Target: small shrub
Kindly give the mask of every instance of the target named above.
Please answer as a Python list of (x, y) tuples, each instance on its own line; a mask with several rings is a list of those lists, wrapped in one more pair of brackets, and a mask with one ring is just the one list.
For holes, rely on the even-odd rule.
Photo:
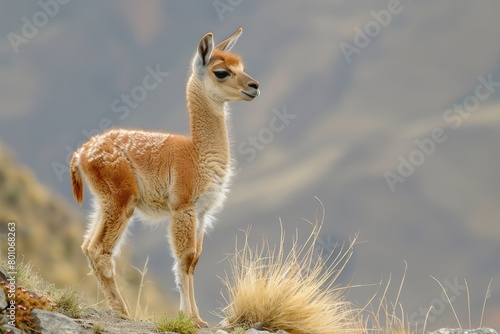
[[(336, 255), (327, 253), (325, 259), (317, 255), (315, 250), (323, 222), (323, 218), (320, 222), (312, 223), (313, 229), (304, 246), (298, 246), (298, 236), (294, 237), (291, 251), (284, 252), (284, 233), (282, 228), (281, 240), (277, 251), (265, 241), (263, 246), (254, 248), (248, 244), (248, 234), (242, 249), (237, 249), (231, 261), (232, 275), (223, 280), (228, 292), (229, 305), (222, 310), (224, 317), (230, 325), (248, 327), (260, 321), (267, 330), (275, 331), (282, 329), (293, 334), (306, 334), (311, 333), (320, 334), (364, 332), (364, 325), (361, 318), (361, 312), (345, 299), (349, 287), (342, 288), (333, 286), (351, 255), (354, 241), (343, 251)], [(333, 261), (331, 265), (325, 265), (329, 259)]]
[(113, 315), (117, 318), (124, 320), (131, 319), (127, 315), (118, 311), (114, 311), (113, 309)]
[(246, 330), (242, 327), (239, 327), (235, 328), (231, 334), (245, 334)]
[[(365, 307), (365, 311), (367, 311), (366, 323), (372, 332), (377, 332), (391, 334), (417, 334), (418, 332), (416, 324), (412, 324), (408, 321), (408, 317), (399, 301), (402, 292), (407, 270), (407, 264), (405, 261), (405, 270), (398, 289), (395, 301), (389, 302), (387, 296), (391, 283), (392, 274), (390, 276), (381, 296), (379, 296), (379, 289), (371, 299), (369, 304)], [(379, 302), (376, 304), (377, 298)], [(424, 330), (421, 334), (425, 334)]]
[[(16, 267), (16, 284), (25, 288), (29, 290), (38, 292), (44, 294), (52, 287), (45, 280), (34, 268), (34, 264), (30, 261), (26, 263), (23, 258), (17, 260)], [(0, 264), (7, 269), (8, 265), (3, 257)]]
[(101, 334), (105, 331), (104, 330), (103, 326), (99, 323), (95, 323), (92, 329), (93, 333), (96, 334)]
[(65, 315), (72, 318), (80, 318), (82, 315), (84, 309), (83, 304), (83, 294), (71, 288), (64, 288), (62, 289), (54, 289), (51, 294), (56, 305), (55, 311), (56, 311)]
[(165, 313), (158, 321), (155, 321), (156, 329), (160, 332), (175, 332), (181, 334), (195, 334), (197, 331), (197, 325), (193, 322), (192, 318), (186, 318), (183, 312), (179, 312), (178, 317), (173, 319), (169, 319)]

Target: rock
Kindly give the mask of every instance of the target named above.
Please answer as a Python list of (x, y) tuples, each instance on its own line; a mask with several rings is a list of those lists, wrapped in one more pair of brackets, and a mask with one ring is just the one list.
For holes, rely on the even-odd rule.
[(31, 313), (34, 319), (34, 322), (38, 327), (41, 331), (42, 334), (77, 334), (81, 333), (81, 329), (77, 323), (72, 319), (64, 315), (57, 313), (50, 312), (45, 310), (38, 309), (34, 309)]
[(228, 319), (226, 318), (223, 319), (223, 321), (222, 319), (218, 325), (220, 327), (228, 327), (230, 324)]
[(254, 328), (252, 328), (248, 330), (244, 333), (247, 334), (271, 334), (270, 332), (261, 330), (258, 330)]
[[(21, 330), (18, 329), (18, 328), (10, 326), (11, 325), (2, 325), (2, 327), (5, 331), (5, 333), (12, 334), (22, 334)], [(10, 330), (10, 332), (7, 332), (7, 330)]]
[[(271, 332), (263, 330), (259, 330), (254, 328), (251, 328), (244, 333), (247, 334), (272, 334)], [(279, 330), (274, 334), (289, 334), (289, 333), (283, 330)], [(255, 325), (256, 324), (252, 325), (255, 326)]]
[(7, 279), (8, 272), (7, 272), (6, 268), (5, 268), (2, 266), (0, 266), (0, 280), (2, 281), (6, 281)]
[(8, 303), (6, 297), (5, 292), (3, 288), (0, 288), (0, 309), (3, 310), (8, 306)]
[(219, 329), (215, 334), (229, 334), (229, 333), (223, 330)]
[(36, 298), (39, 298), (40, 296), (39, 294), (31, 290), (26, 290), (26, 292)]
[(457, 329), (443, 328), (429, 334), (499, 334), (499, 332), (493, 329), (485, 327), (470, 330), (464, 329)]
[(8, 325), (8, 322), (11, 320), (4, 314), (0, 314), (0, 320), (2, 324), (0, 327), (4, 329), (5, 330), (9, 329), (11, 334), (20, 334), (22, 333), (18, 328)]
[(264, 324), (261, 322), (256, 322), (258, 323), (254, 323), (251, 327), (251, 328), (261, 331), (264, 329)]

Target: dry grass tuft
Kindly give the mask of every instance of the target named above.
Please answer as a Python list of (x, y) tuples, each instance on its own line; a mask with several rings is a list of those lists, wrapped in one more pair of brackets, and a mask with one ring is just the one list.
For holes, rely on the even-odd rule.
[(140, 279), (136, 302), (134, 319), (147, 319), (148, 309), (149, 304), (148, 304), (143, 308), (141, 305), (141, 300), (142, 292), (144, 287), (147, 282), (145, 282), (145, 278), (148, 271), (148, 269), (149, 255), (148, 255), (142, 270), (134, 266), (132, 266), (140, 275)]
[[(298, 245), (298, 234), (293, 239), (291, 250), (285, 253), (285, 235), (282, 227), (279, 249), (271, 248), (266, 240), (262, 247), (252, 248), (248, 242), (248, 232), (243, 248), (239, 250), (237, 244), (236, 251), (231, 262), (232, 278), (226, 277), (223, 281), (227, 288), (229, 297), (229, 305), (221, 311), (231, 326), (241, 326), (248, 327), (260, 321), (266, 329), (273, 331), (281, 329), (293, 334), (313, 333), (317, 334), (346, 333), (360, 333), (365, 331), (360, 315), (360, 311), (345, 299), (349, 287), (337, 287), (333, 285), (351, 256), (355, 239), (337, 254), (317, 254), (315, 250), (324, 219), (324, 206), (322, 219), (312, 224), (313, 228), (304, 245)], [(333, 258), (331, 265), (324, 264)]]
[[(34, 267), (34, 263), (31, 261), (25, 262), (24, 257), (18, 257), (16, 264), (16, 281), (17, 285), (25, 287), (26, 289), (42, 293), (46, 293), (49, 289), (49, 285), (43, 277), (39, 273)], [(2, 257), (1, 263), (0, 264), (7, 269), (8, 265)]]
[(56, 305), (55, 311), (63, 314), (67, 316), (75, 319), (80, 318), (85, 314), (86, 310), (84, 302), (84, 297), (82, 293), (74, 289), (75, 288), (66, 287), (61, 289), (53, 289), (50, 293), (52, 299)]
[(100, 334), (104, 333), (104, 329), (101, 323), (95, 323), (93, 327), (92, 328), (92, 332), (95, 334)]
[[(387, 301), (387, 295), (391, 282), (391, 276), (390, 276), (382, 294), (379, 298), (378, 304), (374, 308), (374, 301), (378, 295), (378, 291), (375, 293), (365, 308), (368, 314), (366, 318), (365, 327), (370, 329), (370, 331), (388, 334), (417, 334), (418, 332), (416, 327), (409, 322), (402, 306), (399, 301), (406, 275), (407, 269), (407, 264), (405, 261), (405, 269), (397, 294), (395, 301), (391, 302)], [(378, 286), (381, 287), (382, 283)]]

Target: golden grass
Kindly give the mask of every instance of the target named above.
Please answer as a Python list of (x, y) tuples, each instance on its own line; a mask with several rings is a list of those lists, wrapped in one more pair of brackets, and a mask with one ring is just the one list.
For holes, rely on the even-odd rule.
[(95, 334), (100, 334), (104, 333), (104, 329), (101, 323), (95, 323), (92, 328), (92, 332)]
[(56, 304), (55, 310), (58, 312), (68, 316), (69, 317), (77, 319), (82, 317), (86, 311), (86, 307), (84, 303), (84, 298), (82, 293), (78, 291), (73, 288), (66, 287), (61, 289), (53, 289), (50, 293), (52, 299)]
[(141, 300), (142, 292), (144, 287), (147, 282), (145, 282), (145, 277), (148, 271), (148, 269), (149, 255), (148, 255), (142, 270), (134, 266), (132, 266), (140, 275), (140, 281), (137, 293), (137, 296), (135, 308), (135, 313), (134, 318), (137, 319), (144, 319), (147, 317), (149, 304), (148, 302), (144, 308), (141, 305)]
[[(389, 334), (416, 334), (420, 333), (424, 334), (428, 333), (427, 328), (429, 315), (433, 309), (432, 305), (428, 310), (424, 321), (423, 328), (418, 328), (416, 323), (409, 323), (407, 314), (404, 311), (403, 306), (399, 303), (399, 299), (402, 289), (406, 274), (407, 265), (395, 301), (390, 303), (388, 302), (386, 297), (391, 281), (390, 276), (388, 282), (378, 304), (376, 312), (374, 305), (374, 301), (378, 294), (375, 294), (364, 309), (365, 313), (368, 313), (365, 323), (365, 327), (370, 329), (368, 331)], [(452, 301), (443, 285), (436, 277), (429, 276), (438, 283), (441, 288), (443, 293), (446, 298), (460, 330), (465, 330), (462, 326)], [(491, 281), (490, 279), (483, 303), (479, 325), (480, 329), (483, 325), (483, 319), (487, 300), (490, 295)], [(470, 295), (468, 284), (464, 279), (467, 295), (468, 317), (468, 328), (472, 330)]]
[[(390, 276), (382, 294), (379, 298), (378, 304), (373, 304), (379, 294), (377, 290), (367, 305), (364, 309), (368, 315), (366, 316), (365, 325), (370, 331), (387, 334), (416, 334), (418, 333), (417, 329), (408, 321), (408, 317), (399, 301), (406, 275), (407, 269), (407, 264), (405, 261), (405, 270), (398, 289), (395, 301), (391, 302), (387, 301), (387, 295), (391, 282), (391, 276)], [(378, 286), (381, 287), (382, 283)]]
[[(444, 294), (457, 322), (458, 327), (462, 330), (464, 329), (460, 321), (452, 301), (449, 296), (447, 291), (441, 282), (434, 276), (429, 276), (438, 283), (442, 290), (443, 294)], [(485, 296), (483, 302), (480, 320), (479, 324), (479, 328), (482, 328), (483, 326), (484, 315), (488, 298), (491, 297), (491, 285), (494, 278), (490, 279), (490, 280), (486, 290)], [(468, 280), (464, 279), (464, 283), (466, 288), (467, 296), (468, 318), (468, 329), (472, 329), (471, 307), (469, 286), (467, 281)], [(425, 334), (425, 327), (423, 332)], [(429, 308), (429, 313), (431, 310)]]
[[(298, 234), (293, 239), (291, 250), (285, 253), (285, 235), (282, 228), (278, 250), (269, 246), (266, 240), (261, 247), (253, 248), (248, 244), (248, 232), (242, 249), (237, 248), (231, 262), (232, 277), (223, 279), (228, 292), (229, 304), (222, 311), (227, 323), (232, 326), (241, 326), (248, 327), (260, 321), (266, 329), (273, 331), (281, 329), (293, 334), (305, 334), (360, 333), (365, 331), (360, 311), (345, 299), (349, 287), (338, 287), (334, 284), (351, 256), (355, 239), (335, 256), (331, 254), (316, 256), (315, 248), (324, 219), (324, 207), (323, 216), (320, 222), (311, 223), (313, 228), (304, 245), (298, 245)], [(333, 259), (332, 265), (325, 266), (325, 264), (329, 258)]]
[(409, 322), (401, 304), (397, 305), (392, 304), (388, 305), (384, 298), (382, 309), (383, 307), (382, 313), (374, 314), (370, 317), (368, 315), (366, 322), (366, 327), (372, 329), (369, 331), (387, 334), (417, 334), (418, 330)]

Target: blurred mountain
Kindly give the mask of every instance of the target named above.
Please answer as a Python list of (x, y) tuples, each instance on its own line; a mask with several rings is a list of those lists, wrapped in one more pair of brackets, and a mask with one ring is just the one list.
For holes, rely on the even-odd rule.
[[(51, 281), (59, 285), (77, 284), (87, 272), (83, 266), (75, 268), (75, 263), (82, 263), (86, 261), (78, 248), (77, 240), (82, 239), (83, 227), (83, 218), (81, 214), (65, 202), (65, 200), (37, 182), (30, 169), (20, 166), (14, 159), (11, 153), (0, 143), (0, 223), (4, 234), (7, 230), (7, 223), (11, 221), (16, 222), (17, 254), (26, 261), (32, 260), (36, 265), (43, 265), (44, 270), (43, 274)], [(6, 256), (6, 249), (2, 249), (2, 256)], [(6, 235), (2, 235), (3, 244)]]
[[(185, 83), (190, 61), (200, 36), (211, 30), (219, 41), (241, 25), (245, 30), (234, 50), (243, 56), (247, 72), (260, 82), (262, 94), (252, 103), (233, 103), (231, 121), (234, 159), (238, 162), (238, 174), (214, 231), (205, 240), (204, 252), (196, 272), (199, 303), (205, 318), (222, 303), (220, 278), (229, 268), (224, 256), (234, 250), (235, 235), (252, 224), (252, 241), (259, 242), (264, 234), (271, 242), (279, 238), (279, 217), (289, 235), (309, 229), (303, 218), (313, 220), (321, 207), (313, 196), (318, 196), (327, 208), (323, 243), (333, 250), (335, 240), (346, 240), (359, 231), (362, 242), (356, 249), (342, 282), (364, 285), (387, 280), (389, 273), (400, 274), (407, 260), (409, 268), (401, 300), (407, 312), (420, 319), (420, 311), (441, 302), (441, 290), (429, 275), (451, 282), (468, 280), (474, 319), (478, 319), (489, 280), (494, 277), (484, 324), (499, 328), (500, 282), (500, 224), (500, 163), (498, 147), (500, 140), (500, 45), (498, 40), (500, 3), (484, 0), (476, 2), (446, 0), (441, 2), (401, 1), (388, 17), (390, 1), (364, 1), (254, 2), (249, 1), (165, 2), (150, 0), (147, 4), (134, 1), (74, 2), (59, 6), (58, 12), (16, 53), (7, 35), (22, 32), (23, 16), (30, 20), (42, 9), (38, 3), (9, 2), (0, 7), (0, 74), (0, 137), (47, 187), (73, 204), (67, 166), (71, 152), (90, 136), (110, 126), (162, 130), (185, 133), (189, 130), (184, 98)], [(149, 254), (151, 280), (172, 300), (177, 300), (164, 224), (148, 230), (136, 223), (124, 259), (140, 268)], [(158, 86), (129, 106), (122, 100), (138, 88), (151, 70), (167, 73), (158, 80)], [(451, 308), (445, 305), (434, 315), (428, 329), (454, 325)], [(416, 161), (410, 172), (391, 187), (386, 178), (388, 172), (398, 175), (402, 161)], [(374, 288), (354, 288), (349, 297), (361, 304), (372, 296)], [(458, 289), (455, 306), (462, 318), (467, 317), (467, 297)], [(445, 139), (426, 148), (430, 154), (421, 149), (440, 128)], [(347, 58), (340, 45), (358, 46), (357, 51)], [(270, 123), (284, 126), (269, 135)], [(86, 270), (86, 263), (77, 261), (78, 270)], [(80, 214), (89, 212), (87, 200)], [(468, 104), (468, 111), (455, 106)], [(252, 145), (252, 138), (258, 138), (258, 146)]]

